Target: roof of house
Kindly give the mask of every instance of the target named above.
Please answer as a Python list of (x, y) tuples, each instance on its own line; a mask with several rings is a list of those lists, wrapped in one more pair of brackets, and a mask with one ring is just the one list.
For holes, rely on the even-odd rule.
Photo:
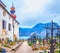
[(0, 0), (0, 4), (3, 8), (12, 18), (13, 19), (19, 24), (19, 22), (11, 16), (11, 15), (5, 7), (7, 6)]
[(2, 6), (5, 7), (7, 6), (0, 0), (0, 5), (4, 5)]

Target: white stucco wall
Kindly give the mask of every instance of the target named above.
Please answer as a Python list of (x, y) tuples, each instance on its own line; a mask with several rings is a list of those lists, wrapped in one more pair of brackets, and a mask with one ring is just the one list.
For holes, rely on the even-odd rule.
[(0, 37), (2, 34), (2, 23), (1, 25), (2, 21), (2, 11), (3, 11), (0, 5)]
[[(0, 13), (1, 11), (0, 16), (0, 25), (1, 23), (0, 30), (1, 35), (2, 33), (2, 20), (5, 20), (6, 22), (6, 29), (7, 35), (4, 35), (4, 37), (9, 37), (12, 41), (13, 39), (13, 30), (12, 23), (12, 19), (9, 14), (8, 15), (7, 11), (5, 16), (3, 16), (3, 12), (4, 10), (1, 6), (0, 8)], [(11, 25), (11, 31), (8, 30), (8, 26), (9, 22)], [(8, 18), (10, 17), (10, 19)]]
[(19, 29), (18, 25), (19, 25), (15, 20), (14, 23), (14, 35), (15, 33), (18, 39), (19, 39)]
[[(13, 20), (11, 16), (6, 12), (6, 14), (7, 15), (3, 16), (4, 7), (3, 9), (0, 5), (0, 34), (3, 34), (2, 33), (2, 20), (5, 20), (6, 22), (6, 29), (7, 35), (4, 35), (4, 37), (9, 37), (9, 39), (13, 40), (13, 31), (12, 20)], [(19, 39), (18, 35), (19, 37), (18, 33), (19, 35), (18, 31), (19, 33), (18, 27), (18, 23), (15, 21), (14, 27), (15, 25), (14, 30), (14, 34), (16, 34)], [(8, 30), (8, 26), (9, 22), (11, 25), (11, 31)], [(10, 16), (10, 20), (9, 18)], [(0, 35), (0, 36), (1, 36), (2, 35)]]

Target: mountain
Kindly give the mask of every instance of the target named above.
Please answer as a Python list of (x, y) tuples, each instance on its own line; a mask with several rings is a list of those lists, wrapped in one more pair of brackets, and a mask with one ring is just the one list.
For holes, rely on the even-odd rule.
[[(21, 28), (20, 26), (19, 31), (20, 34), (18, 35), (23, 36), (27, 36), (25, 37), (30, 36), (31, 33), (34, 32), (35, 32), (40, 35), (40, 33), (42, 33), (44, 31), (46, 35), (46, 29), (45, 31), (46, 27), (52, 28), (51, 27), (51, 23), (45, 23), (47, 24), (40, 23), (31, 28)], [(55, 28), (59, 27), (60, 26), (56, 23), (54, 23), (53, 26)]]

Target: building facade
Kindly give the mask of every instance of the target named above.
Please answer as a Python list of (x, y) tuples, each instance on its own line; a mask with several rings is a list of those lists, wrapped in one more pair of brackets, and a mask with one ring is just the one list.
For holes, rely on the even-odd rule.
[(11, 16), (11, 15), (7, 10), (5, 5), (1, 0), (0, 3), (0, 38), (3, 39), (9, 38), (9, 39), (13, 41), (15, 38), (19, 39), (19, 29), (18, 25), (19, 25), (18, 21)]

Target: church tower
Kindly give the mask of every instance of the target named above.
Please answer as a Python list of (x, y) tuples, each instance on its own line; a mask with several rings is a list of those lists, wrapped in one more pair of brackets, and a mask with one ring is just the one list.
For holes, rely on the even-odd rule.
[(14, 3), (12, 3), (12, 7), (10, 9), (11, 17), (12, 15), (13, 19), (16, 19), (15, 10)]

